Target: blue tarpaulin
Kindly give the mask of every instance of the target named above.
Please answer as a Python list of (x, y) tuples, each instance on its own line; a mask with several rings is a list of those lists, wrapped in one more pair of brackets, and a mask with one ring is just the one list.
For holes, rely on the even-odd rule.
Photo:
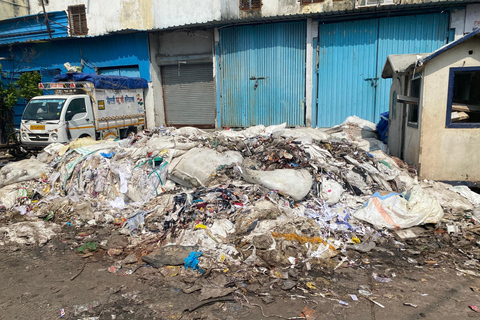
[(82, 82), (90, 82), (94, 83), (94, 87), (100, 89), (110, 89), (114, 90), (129, 89), (148, 88), (148, 83), (145, 79), (137, 77), (109, 76), (92, 74), (88, 73), (68, 73), (56, 75), (52, 80), (54, 82), (63, 82), (67, 81)]
[(376, 124), (376, 128), (380, 135), (382, 142), (387, 143), (388, 137), (388, 128), (389, 112), (383, 112), (385, 113), (381, 113), (380, 118), (381, 118), (377, 125)]

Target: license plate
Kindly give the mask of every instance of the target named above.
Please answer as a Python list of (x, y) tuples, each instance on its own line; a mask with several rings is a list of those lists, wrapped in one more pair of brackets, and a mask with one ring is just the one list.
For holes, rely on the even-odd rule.
[(45, 130), (45, 125), (31, 125), (30, 128), (30, 130)]

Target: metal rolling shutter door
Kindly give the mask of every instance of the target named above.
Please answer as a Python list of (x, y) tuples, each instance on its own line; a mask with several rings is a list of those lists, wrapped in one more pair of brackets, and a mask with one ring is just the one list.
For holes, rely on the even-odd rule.
[(215, 123), (216, 108), (215, 91), (215, 86), (213, 78), (213, 68), (212, 64), (187, 64), (183, 65), (163, 66), (162, 69), (166, 119), (167, 124), (173, 126), (209, 126), (213, 127)]

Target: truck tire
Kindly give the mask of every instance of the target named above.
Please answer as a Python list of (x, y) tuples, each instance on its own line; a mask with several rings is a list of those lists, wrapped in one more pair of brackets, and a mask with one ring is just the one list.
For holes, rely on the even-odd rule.
[(135, 134), (137, 133), (137, 128), (133, 126), (128, 127), (125, 131), (125, 135), (124, 139), (125, 138), (129, 137), (132, 133)]
[(84, 138), (89, 137), (91, 136), (87, 134), (83, 134), (78, 138)]

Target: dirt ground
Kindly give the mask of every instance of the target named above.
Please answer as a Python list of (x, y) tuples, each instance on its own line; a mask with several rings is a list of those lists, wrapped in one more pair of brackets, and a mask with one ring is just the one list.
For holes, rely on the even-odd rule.
[[(324, 271), (309, 272), (299, 271), (293, 276), (295, 287), (289, 290), (282, 290), (285, 280), (268, 277), (260, 272), (249, 271), (249, 278), (236, 279), (229, 270), (224, 274), (231, 279), (230, 287), (238, 289), (233, 293), (203, 306), (198, 292), (183, 293), (180, 284), (188, 280), (189, 276), (165, 277), (159, 270), (139, 262), (133, 274), (112, 273), (107, 270), (120, 257), (111, 257), (103, 249), (84, 259), (71, 245), (71, 241), (65, 233), (61, 233), (43, 247), (10, 247), (0, 249), (0, 285), (0, 319), (61, 319), (61, 308), (65, 313), (63, 319), (263, 319), (271, 318), (289, 319), (459, 319), (480, 318), (480, 314), (470, 309), (469, 305), (480, 306), (480, 282), (478, 277), (458, 271), (466, 269), (465, 265), (474, 265), (478, 263), (471, 254), (472, 250), (476, 252), (475, 242), (467, 242), (474, 247), (460, 248), (461, 238), (456, 242), (447, 235), (436, 235), (411, 241), (405, 247), (391, 246), (378, 247), (367, 253), (347, 251), (348, 260), (334, 271), (332, 266), (338, 265), (339, 257), (326, 262)], [(389, 276), (390, 282), (380, 282), (374, 279), (373, 273)], [(211, 269), (205, 277), (210, 280), (223, 271)], [(364, 297), (358, 290), (362, 287), (372, 294)], [(350, 295), (356, 295), (359, 301), (354, 301)], [(377, 301), (383, 308), (371, 301)]]

